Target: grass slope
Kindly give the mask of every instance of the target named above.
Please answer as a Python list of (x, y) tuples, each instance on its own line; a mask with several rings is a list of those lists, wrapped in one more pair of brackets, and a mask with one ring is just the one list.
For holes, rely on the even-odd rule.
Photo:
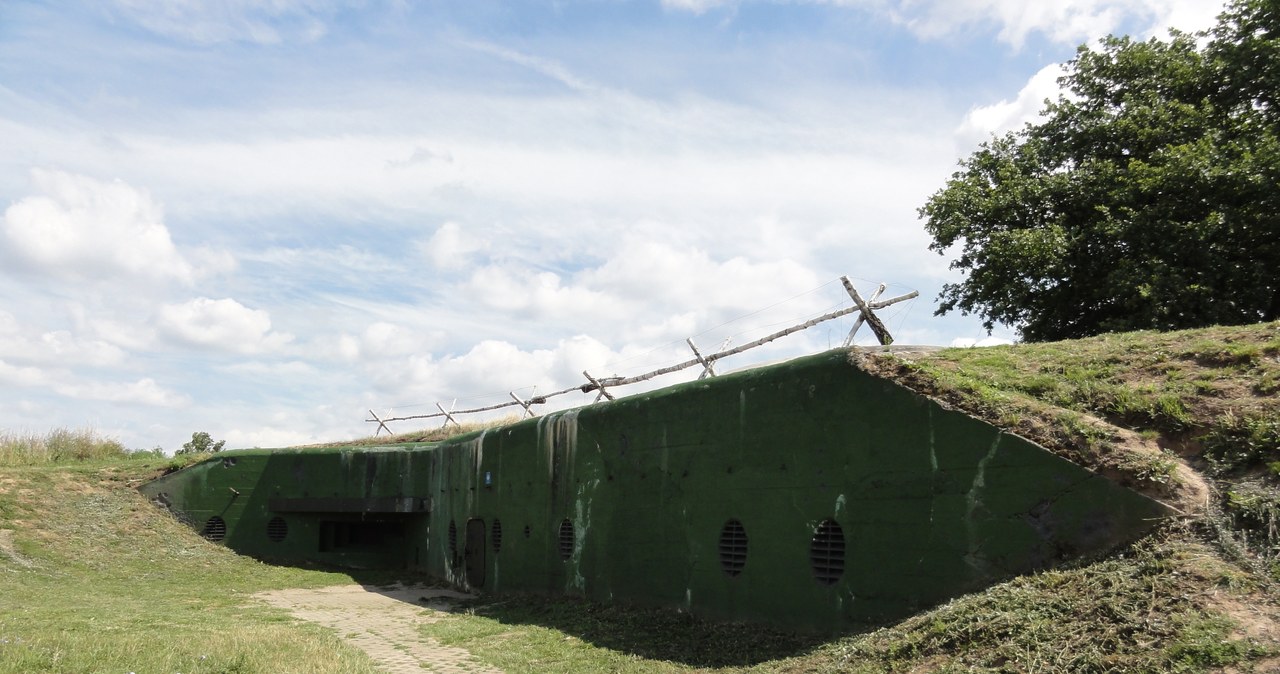
[(142, 456), (83, 462), (0, 468), (0, 673), (60, 672), (165, 673), (296, 672), (376, 672), (362, 652), (343, 645), (336, 635), (295, 621), (248, 598), (252, 593), (266, 589), (352, 582), (347, 575), (268, 566), (207, 542), (143, 499), (135, 490), (136, 485), (155, 474), (168, 460)]
[(947, 349), (935, 353), (860, 357), (860, 365), (1033, 439), (1064, 456), (1197, 515), (1225, 513), (1227, 525), (1246, 542), (1275, 577), (1280, 578), (1280, 404), (1280, 322), (1171, 332), (1137, 332), (1058, 342), (977, 349)]

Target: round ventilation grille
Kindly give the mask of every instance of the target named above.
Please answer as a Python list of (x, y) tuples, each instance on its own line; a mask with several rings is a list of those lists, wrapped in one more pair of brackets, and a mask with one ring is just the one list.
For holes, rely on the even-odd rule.
[(226, 535), (226, 523), (221, 517), (216, 515), (209, 518), (206, 522), (201, 532), (202, 536), (211, 541), (223, 541)]
[(560, 556), (564, 560), (570, 559), (574, 550), (574, 540), (575, 536), (573, 523), (567, 518), (560, 523), (558, 539)]
[(831, 585), (839, 581), (844, 572), (845, 550), (845, 540), (843, 532), (839, 524), (832, 520), (824, 520), (816, 528), (811, 541), (810, 557), (812, 570), (815, 578), (820, 584)]
[(280, 517), (274, 517), (267, 523), (266, 534), (268, 539), (273, 542), (281, 542), (286, 538), (288, 531), (288, 526), (284, 519)]
[(499, 519), (495, 518), (492, 523), (491, 530), (491, 535), (493, 551), (496, 554), (500, 552), (502, 541), (502, 526)]
[(741, 522), (735, 519), (730, 519), (725, 524), (721, 532), (719, 542), (719, 557), (722, 568), (727, 575), (734, 577), (742, 573), (746, 563), (748, 550), (748, 540), (746, 532)]

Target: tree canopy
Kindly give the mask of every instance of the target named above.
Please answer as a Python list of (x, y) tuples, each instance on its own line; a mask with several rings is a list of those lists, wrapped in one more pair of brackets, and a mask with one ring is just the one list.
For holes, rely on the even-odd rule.
[(1240, 324), (1280, 318), (1280, 106), (1280, 5), (1272, 0), (1235, 0), (1220, 17), (1214, 30), (1196, 36), (1172, 31), (1168, 40), (1107, 37), (1094, 48), (1082, 45), (1059, 81), (1064, 91), (1042, 111), (1039, 121), (984, 143), (919, 211), (933, 240), (930, 248), (944, 255), (959, 247), (951, 267), (965, 273), (963, 281), (944, 285), (937, 315), (957, 309), (981, 316), (988, 331), (997, 323), (1013, 326), (1030, 341), (1074, 338), (1118, 330), (1184, 328), (1217, 324)]
[(201, 453), (213, 453), (220, 452), (223, 448), (226, 440), (214, 441), (209, 433), (202, 431), (193, 433), (191, 441), (183, 444), (182, 448), (176, 451), (175, 454)]

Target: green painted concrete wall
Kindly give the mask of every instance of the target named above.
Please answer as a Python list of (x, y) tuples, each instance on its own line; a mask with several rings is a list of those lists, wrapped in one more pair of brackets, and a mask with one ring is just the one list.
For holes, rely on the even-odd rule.
[(680, 607), (705, 616), (831, 629), (897, 618), (1008, 576), (1042, 568), (1134, 538), (1169, 513), (1165, 507), (1016, 437), (856, 368), (843, 349), (560, 413), (433, 444), (371, 448), (240, 450), (160, 479), (142, 489), (203, 530), (214, 515), (224, 521), (227, 546), (263, 558), (422, 570), (464, 588), (490, 592), (525, 591), (582, 595), (593, 599)]

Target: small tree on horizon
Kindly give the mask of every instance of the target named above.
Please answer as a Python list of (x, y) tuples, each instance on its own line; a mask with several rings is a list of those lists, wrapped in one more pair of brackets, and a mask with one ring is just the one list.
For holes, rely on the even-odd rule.
[(191, 441), (184, 443), (181, 449), (174, 454), (201, 453), (215, 453), (221, 451), (226, 443), (223, 439), (215, 443), (209, 433), (201, 431), (193, 433)]

